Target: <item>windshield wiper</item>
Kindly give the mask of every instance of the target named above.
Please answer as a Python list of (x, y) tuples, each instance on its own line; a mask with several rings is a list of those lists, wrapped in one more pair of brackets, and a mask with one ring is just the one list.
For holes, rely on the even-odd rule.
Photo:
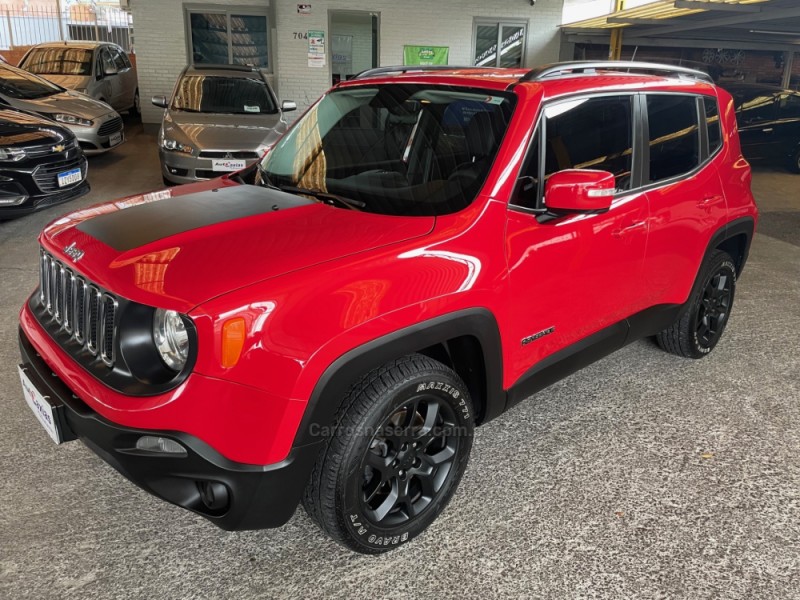
[(277, 187), (283, 191), (290, 193), (312, 196), (329, 205), (339, 205), (354, 210), (359, 210), (366, 207), (366, 203), (358, 200), (348, 198), (320, 190), (316, 190), (305, 188), (286, 185), (282, 185)]

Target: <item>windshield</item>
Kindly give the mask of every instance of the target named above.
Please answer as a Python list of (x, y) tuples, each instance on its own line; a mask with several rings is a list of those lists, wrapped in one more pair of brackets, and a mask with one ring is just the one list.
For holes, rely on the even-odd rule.
[(194, 75), (186, 75), (179, 83), (170, 108), (173, 110), (206, 113), (253, 114), (276, 113), (278, 108), (264, 80), (254, 78)]
[(354, 87), (335, 90), (322, 98), (265, 157), (260, 168), (259, 182), (295, 192), (300, 188), (319, 200), (334, 194), (349, 201), (352, 208), (386, 215), (439, 215), (460, 211), (474, 200), (488, 173), (513, 112), (514, 96), (508, 93), (455, 87), (401, 84), (390, 84), (376, 87)]
[(37, 76), (18, 69), (0, 68), (0, 93), (12, 98), (25, 100), (41, 98), (62, 92), (63, 89)]
[(28, 71), (32, 73), (46, 75), (66, 75), (89, 76), (92, 71), (92, 58), (93, 54), (91, 50), (82, 48), (58, 47), (54, 48), (34, 48), (27, 56), (22, 66)]

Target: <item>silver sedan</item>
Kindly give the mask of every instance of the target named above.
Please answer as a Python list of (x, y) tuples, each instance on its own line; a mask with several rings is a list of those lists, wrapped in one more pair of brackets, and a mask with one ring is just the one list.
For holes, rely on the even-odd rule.
[(166, 109), (158, 139), (163, 178), (166, 184), (178, 184), (213, 178), (250, 166), (272, 146), (288, 127), (282, 113), (297, 108), (293, 102), (284, 102), (280, 107), (271, 88), (261, 72), (255, 68), (240, 66), (197, 66), (184, 68), (169, 102), (165, 96), (152, 97), (153, 104)]
[(103, 153), (124, 142), (124, 129), (122, 117), (108, 105), (77, 92), (69, 91), (42, 78), (23, 70), (0, 62), (0, 104), (36, 113), (52, 119), (68, 127), (76, 136), (86, 155)]

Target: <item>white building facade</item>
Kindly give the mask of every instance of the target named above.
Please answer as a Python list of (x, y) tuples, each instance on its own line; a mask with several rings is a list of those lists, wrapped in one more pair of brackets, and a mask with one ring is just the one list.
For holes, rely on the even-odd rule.
[(407, 60), (442, 61), (459, 66), (476, 64), (526, 67), (558, 60), (563, 0), (309, 0), (301, 3), (287, 0), (218, 0), (214, 2), (171, 0), (130, 0), (134, 29), (134, 42), (145, 124), (159, 123), (162, 111), (148, 103), (152, 95), (170, 95), (181, 69), (190, 62), (214, 64), (225, 63), (258, 65), (266, 71), (280, 99), (296, 101), (301, 112), (337, 81), (372, 66), (409, 64)]

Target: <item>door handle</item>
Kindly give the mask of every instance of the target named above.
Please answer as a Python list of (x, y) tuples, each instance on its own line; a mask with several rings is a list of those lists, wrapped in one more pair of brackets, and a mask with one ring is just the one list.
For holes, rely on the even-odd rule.
[(769, 127), (771, 128), (768, 128), (762, 129), (762, 132), (772, 132), (773, 130), (773, 128)]
[(641, 221), (632, 224), (623, 228), (613, 231), (611, 235), (615, 238), (621, 238), (630, 233), (632, 233), (639, 229), (646, 227), (646, 221)]
[(723, 196), (719, 195), (713, 195), (705, 197), (701, 200), (697, 202), (697, 206), (703, 208), (707, 208), (719, 203), (724, 200)]

